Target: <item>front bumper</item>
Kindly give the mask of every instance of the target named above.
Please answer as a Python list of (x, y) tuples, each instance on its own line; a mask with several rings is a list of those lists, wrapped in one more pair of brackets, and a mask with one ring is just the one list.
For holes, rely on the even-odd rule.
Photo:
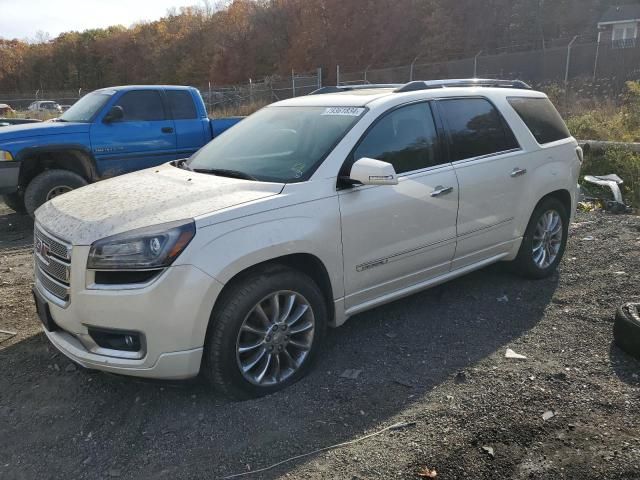
[(139, 377), (163, 379), (184, 379), (196, 376), (199, 372), (203, 350), (202, 347), (190, 350), (160, 354), (154, 365), (144, 366), (144, 360), (137, 361), (103, 356), (88, 352), (76, 337), (64, 331), (58, 331), (50, 332), (45, 329), (45, 334), (53, 345), (64, 355), (86, 368)]
[(16, 192), (18, 188), (20, 167), (20, 162), (16, 161), (2, 161), (0, 164), (0, 194), (8, 194)]
[[(206, 332), (213, 305), (222, 288), (221, 284), (194, 266), (186, 265), (170, 267), (148, 285), (141, 288), (130, 289), (111, 286), (102, 290), (86, 283), (86, 257), (89, 247), (73, 247), (73, 258), (71, 268), (71, 285), (68, 305), (58, 303), (36, 278), (35, 287), (47, 302), (51, 317), (59, 329), (45, 332), (51, 343), (72, 360), (88, 368), (135, 376), (162, 379), (181, 379), (196, 376), (199, 372)], [(87, 344), (89, 327), (113, 330), (125, 330), (139, 332), (145, 340), (145, 348), (140, 358), (133, 358), (126, 352), (106, 352), (90, 350)]]

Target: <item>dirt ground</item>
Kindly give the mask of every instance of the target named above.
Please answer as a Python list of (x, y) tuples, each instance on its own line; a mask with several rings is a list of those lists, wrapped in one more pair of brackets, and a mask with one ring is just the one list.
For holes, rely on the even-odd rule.
[[(18, 333), (12, 337), (0, 333), (0, 479), (132, 478), (213, 479), (257, 469), (330, 445), (354, 440), (401, 421), (410, 424), (335, 450), (314, 454), (244, 478), (372, 479), (413, 478), (424, 468), (437, 470), (437, 479), (640, 479), (640, 362), (619, 351), (612, 343), (612, 324), (616, 306), (626, 301), (640, 301), (640, 217), (579, 213), (560, 272), (551, 279), (534, 282), (515, 277), (499, 265), (352, 318), (344, 327), (330, 332), (324, 353), (310, 376), (287, 390), (270, 397), (238, 403), (228, 401), (198, 381), (176, 383), (149, 382), (78, 369), (49, 345), (40, 328), (31, 299), (32, 270), (30, 221), (0, 206), (0, 329)], [(520, 360), (504, 358), (507, 347), (528, 357)], [(342, 376), (347, 369), (355, 370), (349, 379)]]

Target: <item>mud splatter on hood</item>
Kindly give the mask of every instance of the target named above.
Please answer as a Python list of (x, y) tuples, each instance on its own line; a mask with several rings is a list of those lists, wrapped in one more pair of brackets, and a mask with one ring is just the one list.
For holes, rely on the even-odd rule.
[(36, 221), (49, 232), (75, 245), (88, 245), (101, 238), (135, 229), (167, 222), (191, 218), (281, 193), (284, 184), (256, 182), (202, 174), (179, 169), (168, 165), (145, 170), (99, 182), (65, 194), (46, 203), (36, 211)]

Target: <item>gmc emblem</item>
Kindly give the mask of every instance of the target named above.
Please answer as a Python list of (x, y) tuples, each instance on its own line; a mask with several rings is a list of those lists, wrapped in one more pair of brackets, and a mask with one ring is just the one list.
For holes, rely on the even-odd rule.
[(49, 256), (49, 252), (50, 248), (48, 244), (44, 242), (39, 238), (37, 238), (35, 244), (35, 251), (42, 259), (46, 261), (46, 260)]

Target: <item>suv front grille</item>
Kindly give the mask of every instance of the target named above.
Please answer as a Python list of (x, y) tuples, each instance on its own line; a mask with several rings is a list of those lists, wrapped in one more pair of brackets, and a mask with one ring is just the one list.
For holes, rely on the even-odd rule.
[(66, 304), (69, 300), (69, 296), (71, 276), (71, 246), (47, 233), (40, 227), (37, 224), (34, 229), (34, 252), (35, 274), (36, 278), (44, 289), (49, 293)]

